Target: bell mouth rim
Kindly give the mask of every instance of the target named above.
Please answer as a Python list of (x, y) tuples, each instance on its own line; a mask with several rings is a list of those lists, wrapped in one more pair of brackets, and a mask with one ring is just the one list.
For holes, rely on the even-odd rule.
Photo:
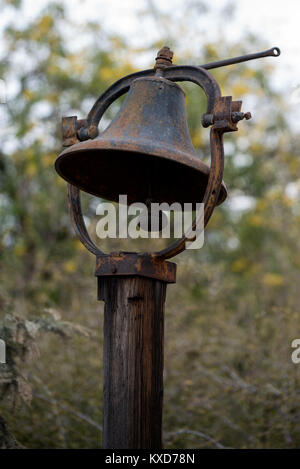
[[(67, 148), (60, 153), (55, 162), (55, 169), (60, 176), (68, 183), (74, 185), (83, 191), (100, 198), (101, 196), (91, 191), (87, 191), (84, 187), (79, 184), (73, 184), (71, 180), (63, 174), (60, 168), (61, 162), (66, 158), (70, 158), (74, 155), (79, 153), (98, 152), (102, 150), (106, 151), (115, 152), (134, 153), (138, 154), (142, 153), (148, 156), (158, 157), (180, 165), (185, 166), (200, 172), (208, 178), (210, 168), (195, 155), (172, 148), (166, 145), (163, 150), (153, 144), (151, 149), (149, 149), (149, 141), (147, 145), (139, 144), (138, 145), (135, 139), (134, 144), (131, 140), (120, 139), (117, 145), (112, 143), (110, 139), (99, 136), (95, 139), (77, 143)], [(220, 191), (216, 205), (219, 206), (226, 200), (228, 194), (226, 185), (224, 181), (222, 181)]]

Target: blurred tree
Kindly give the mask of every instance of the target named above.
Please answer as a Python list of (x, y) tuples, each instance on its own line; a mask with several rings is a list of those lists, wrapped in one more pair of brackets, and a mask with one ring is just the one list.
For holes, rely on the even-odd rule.
[[(77, 335), (70, 341), (46, 334), (39, 341), (40, 357), (24, 365), (33, 397), (30, 408), (26, 403), (11, 415), (10, 408), (3, 405), (0, 413), (19, 442), (29, 448), (63, 447), (74, 448), (100, 447), (102, 348), (102, 304), (96, 302), (95, 283), (91, 280), (94, 259), (83, 249), (73, 233), (66, 206), (66, 184), (54, 173), (53, 164), (61, 148), (60, 119), (63, 114), (85, 116), (97, 96), (115, 80), (135, 70), (132, 64), (142, 51), (152, 60), (157, 50), (165, 43), (173, 47), (181, 62), (198, 64), (263, 48), (266, 44), (250, 35), (244, 37), (243, 45), (222, 38), (221, 20), (216, 19), (216, 38), (200, 47), (189, 36), (202, 37), (202, 26), (210, 10), (208, 2), (191, 1), (163, 15), (153, 1), (140, 16), (155, 24), (161, 39), (127, 53), (127, 41), (107, 33), (96, 21), (83, 26), (73, 25), (61, 3), (50, 3), (39, 15), (20, 27), (11, 22), (3, 32), (4, 49), (0, 59), (0, 75), (10, 86), (7, 105), (1, 107), (3, 128), (0, 161), (0, 250), (1, 302), (6, 313), (34, 324), (46, 317), (63, 322), (62, 329), (71, 322), (97, 332)], [(213, 71), (225, 95), (233, 95), (234, 99), (245, 99), (244, 110), (253, 112), (253, 121), (240, 123), (238, 135), (226, 136), (226, 162), (225, 177), (230, 195), (228, 201), (216, 210), (207, 230), (204, 248), (179, 255), (177, 287), (169, 287), (166, 316), (165, 403), (164, 423), (166, 447), (249, 447), (295, 447), (299, 445), (299, 370), (290, 360), (292, 338), (298, 335), (298, 291), (300, 258), (299, 239), (299, 138), (291, 130), (282, 96), (271, 87), (272, 66), (267, 60)], [(187, 95), (188, 122), (192, 138), (200, 157), (207, 161), (209, 150), (207, 132), (201, 129), (200, 116), (206, 100), (194, 85), (183, 85)], [(90, 224), (91, 233), (95, 231), (95, 198), (85, 196), (84, 210)], [(4, 8), (22, 10), (22, 2), (2, 2)], [(113, 116), (117, 108), (117, 104), (105, 114), (104, 125)], [(225, 12), (230, 22), (232, 7), (229, 3)], [(113, 243), (103, 243), (108, 250)]]

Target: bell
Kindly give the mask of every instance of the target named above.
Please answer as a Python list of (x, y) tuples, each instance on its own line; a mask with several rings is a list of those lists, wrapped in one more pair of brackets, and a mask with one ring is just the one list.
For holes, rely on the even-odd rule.
[[(126, 98), (117, 115), (104, 132), (94, 139), (74, 144), (63, 151), (56, 160), (55, 166), (57, 171), (66, 181), (88, 193), (112, 201), (119, 201), (119, 194), (126, 194), (128, 203), (140, 202), (145, 203), (150, 197), (153, 202), (173, 204), (173, 202), (184, 203), (198, 203), (202, 201), (208, 181), (209, 169), (196, 154), (188, 130), (186, 118), (184, 92), (176, 83), (159, 76), (136, 78), (132, 83)], [(223, 182), (217, 203), (222, 204), (228, 194)]]

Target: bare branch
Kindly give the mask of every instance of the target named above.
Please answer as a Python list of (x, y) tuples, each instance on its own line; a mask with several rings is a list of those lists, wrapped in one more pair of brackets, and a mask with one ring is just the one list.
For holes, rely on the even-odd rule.
[(214, 445), (219, 449), (233, 449), (225, 446), (208, 435), (202, 432), (186, 429), (179, 429), (179, 430), (167, 434), (168, 437), (177, 436), (181, 435), (182, 434), (190, 434), (204, 439)]

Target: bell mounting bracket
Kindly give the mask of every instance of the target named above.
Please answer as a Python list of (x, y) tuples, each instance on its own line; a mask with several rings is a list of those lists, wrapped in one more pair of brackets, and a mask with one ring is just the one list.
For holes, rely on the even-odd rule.
[(165, 261), (185, 250), (185, 244), (194, 240), (187, 235), (198, 226), (206, 226), (212, 214), (217, 202), (223, 178), (224, 160), (223, 133), (227, 132), (236, 131), (238, 121), (251, 118), (250, 112), (245, 114), (241, 112), (242, 101), (232, 101), (232, 96), (222, 96), (219, 85), (214, 77), (204, 68), (208, 65), (202, 67), (186, 65), (180, 66), (172, 65), (172, 53), (169, 48), (165, 47), (158, 52), (155, 68), (134, 73), (124, 77), (113, 84), (98, 98), (89, 113), (86, 120), (78, 120), (76, 116), (64, 117), (62, 123), (63, 145), (70, 146), (81, 141), (97, 137), (99, 122), (107, 108), (117, 99), (128, 91), (132, 82), (141, 77), (161, 76), (173, 82), (191, 81), (201, 87), (207, 97), (207, 109), (202, 118), (202, 124), (205, 128), (210, 126), (210, 145), (211, 161), (207, 186), (203, 199), (204, 207), (203, 214), (197, 214), (190, 228), (183, 236), (161, 251), (150, 253), (133, 253), (119, 252), (106, 254), (99, 249), (91, 239), (86, 228), (81, 208), (80, 197), (80, 189), (68, 183), (68, 201), (70, 214), (75, 231), (83, 245), (96, 256), (96, 270), (95, 275), (99, 278), (107, 276), (123, 276), (138, 275), (156, 279), (168, 283), (174, 283), (176, 275), (176, 264)]

